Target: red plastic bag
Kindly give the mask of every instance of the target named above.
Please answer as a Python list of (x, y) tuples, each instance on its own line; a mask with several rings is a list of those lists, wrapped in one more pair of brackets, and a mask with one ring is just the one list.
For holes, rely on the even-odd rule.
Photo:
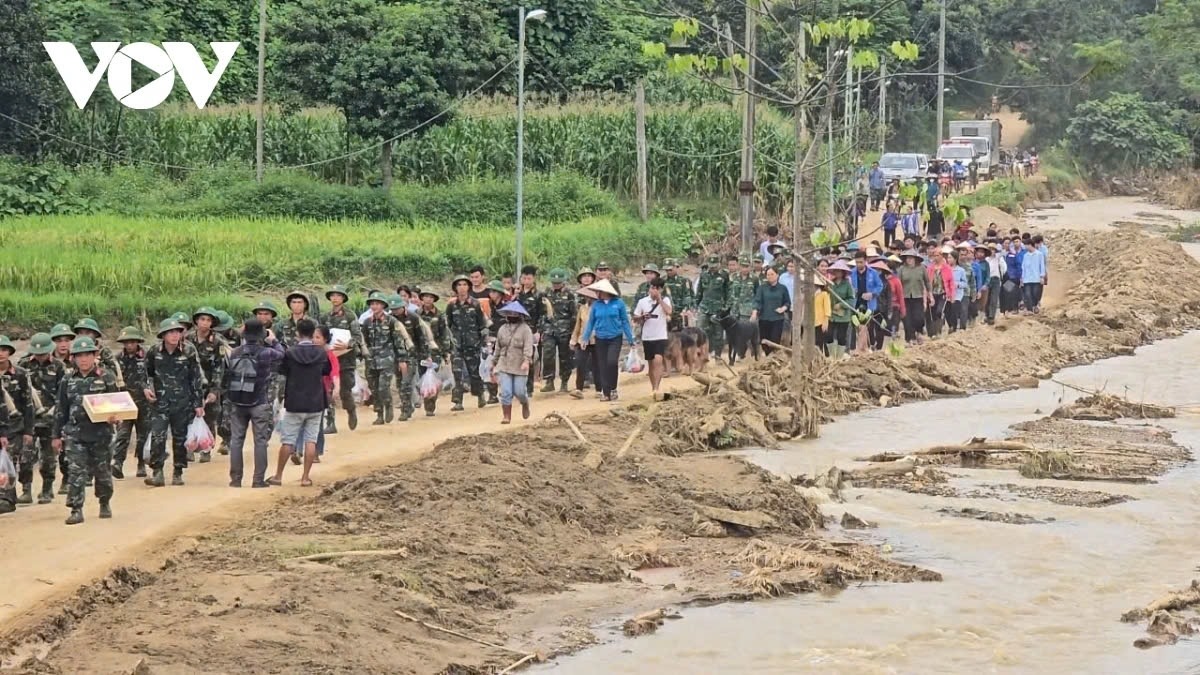
[(203, 418), (195, 417), (189, 426), (187, 436), (185, 442), (185, 447), (188, 451), (195, 452), (197, 451), (202, 452), (210, 450), (214, 447), (214, 439)]

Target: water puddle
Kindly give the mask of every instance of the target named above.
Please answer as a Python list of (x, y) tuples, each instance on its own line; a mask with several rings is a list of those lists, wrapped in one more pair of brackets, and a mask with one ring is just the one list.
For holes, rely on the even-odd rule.
[[(1195, 528), (1200, 519), (1200, 461), (1173, 472), (1152, 485), (1028, 481), (1009, 471), (952, 469), (969, 475), (958, 484), (990, 483), (1049, 484), (1135, 496), (1137, 500), (1102, 508), (1079, 508), (1020, 498), (988, 499), (940, 498), (886, 490), (847, 490), (846, 503), (826, 506), (827, 513), (840, 516), (843, 509), (880, 526), (872, 531), (833, 533), (892, 545), (895, 557), (943, 572), (943, 583), (854, 587), (834, 597), (800, 596), (776, 601), (726, 605), (685, 611), (685, 620), (669, 623), (655, 635), (605, 644), (538, 669), (570, 673), (754, 672), (759, 673), (1097, 672), (1194, 673), (1200, 660), (1200, 639), (1142, 652), (1132, 646), (1143, 627), (1118, 622), (1120, 615), (1198, 577)], [(1079, 394), (1045, 381), (1040, 388), (917, 404), (851, 415), (823, 428), (821, 439), (788, 444), (783, 451), (748, 451), (750, 459), (783, 476), (824, 472), (834, 461), (845, 468), (854, 457), (887, 450), (908, 451), (935, 444), (961, 442), (973, 436), (997, 437), (1011, 424), (1040, 417)], [(1136, 355), (1063, 371), (1056, 378), (1072, 384), (1168, 405), (1200, 406), (1200, 332), (1140, 349)], [(1023, 513), (1050, 522), (1026, 525), (984, 522), (937, 513), (947, 507)], [(1200, 457), (1200, 414), (1186, 414), (1159, 422)]]

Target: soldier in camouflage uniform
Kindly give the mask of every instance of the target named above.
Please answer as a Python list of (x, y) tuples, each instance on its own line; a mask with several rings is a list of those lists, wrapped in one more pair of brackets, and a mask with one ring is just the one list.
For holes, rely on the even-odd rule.
[(520, 284), (514, 296), (514, 300), (522, 305), (529, 314), (527, 322), (534, 333), (534, 344), (536, 345), (535, 358), (531, 360), (526, 384), (527, 395), (532, 396), (536, 379), (536, 374), (541, 365), (538, 354), (541, 350), (540, 342), (542, 337), (541, 332), (544, 318), (547, 312), (548, 303), (543, 293), (536, 287), (536, 276), (539, 269), (535, 266), (525, 266), (521, 271)]
[(76, 367), (61, 384), (56, 401), (56, 410), (52, 444), (55, 450), (66, 453), (71, 469), (67, 505), (71, 512), (66, 521), (67, 526), (82, 523), (84, 519), (82, 511), (88, 477), (94, 478), (94, 493), (100, 503), (99, 518), (111, 518), (110, 500), (113, 494), (113, 481), (111, 473), (112, 451), (112, 428), (117, 419), (93, 423), (84, 409), (84, 397), (91, 394), (112, 393), (119, 391), (115, 375), (98, 366), (97, 357), (100, 347), (89, 337), (79, 337), (72, 345), (71, 351)]
[(98, 358), (100, 367), (115, 376), (119, 388), (124, 386), (123, 374), (112, 351), (102, 344), (102, 335), (98, 325), (94, 319), (85, 317), (75, 324), (74, 331), (76, 337), (91, 337), (98, 350)]
[[(69, 324), (56, 324), (51, 331), (51, 335), (54, 346), (53, 358), (60, 363), (67, 375), (73, 370), (74, 365), (70, 352), (71, 344), (76, 337)], [(66, 495), (68, 490), (68, 484), (69, 466), (65, 454), (58, 453), (59, 466), (62, 477), (58, 491), (59, 495)], [(57, 398), (57, 390), (54, 397)]]
[(607, 280), (613, 285), (614, 291), (615, 289), (620, 296), (620, 287), (612, 272), (611, 267), (607, 262), (601, 261), (596, 265), (595, 272), (596, 281)]
[(633, 302), (635, 307), (638, 302), (644, 297), (648, 297), (650, 284), (652, 280), (660, 278), (661, 274), (659, 268), (653, 263), (647, 263), (642, 270), (645, 280), (637, 288)]
[(677, 274), (678, 264), (674, 259), (668, 259), (664, 261), (666, 293), (671, 299), (673, 310), (671, 317), (668, 322), (668, 331), (677, 332), (683, 330), (685, 313), (695, 312), (695, 296), (691, 281)]
[(468, 381), (472, 395), (476, 397), (479, 409), (485, 407), (486, 399), (482, 380), (479, 373), (480, 358), (484, 342), (488, 337), (490, 324), (478, 300), (471, 296), (471, 284), (468, 276), (460, 275), (452, 281), (453, 297), (448, 301), (445, 312), (446, 322), (453, 337), (454, 349), (452, 356), (452, 367), (455, 374), (455, 385), (452, 393), (453, 411), (464, 410), (463, 401)]
[(392, 384), (397, 360), (406, 356), (409, 346), (405, 329), (388, 311), (389, 298), (379, 291), (369, 294), (368, 303), (371, 314), (362, 326), (363, 336), (368, 354), (366, 358), (366, 372), (369, 386), (373, 394), (374, 406), (377, 416), (374, 425), (383, 425), (393, 420)]
[(298, 342), (297, 325), (300, 320), (308, 318), (319, 324), (317, 318), (310, 315), (310, 304), (307, 294), (297, 290), (290, 293), (286, 296), (286, 303), (290, 311), (290, 315), (280, 323), (276, 331), (277, 337), (281, 342), (285, 350), (293, 346)]
[[(345, 304), (349, 299), (347, 290), (344, 286), (336, 285), (324, 294), (331, 304), (331, 310), (321, 318), (321, 324), (331, 329), (340, 329), (349, 331), (351, 338), (347, 353), (338, 357), (340, 372), (340, 402), (348, 417), (347, 423), (351, 431), (357, 428), (357, 414), (353, 391), (358, 357), (365, 357), (367, 353), (361, 327), (355, 315), (346, 308)], [(331, 399), (328, 412), (325, 431), (327, 435), (337, 433), (334, 404)]]
[[(490, 305), (493, 309), (493, 313), (506, 302), (507, 294), (501, 281), (495, 280), (487, 284), (488, 297)], [(493, 320), (490, 325), (487, 343), (489, 351), (494, 348), (499, 329), (503, 325), (504, 321)], [(498, 383), (494, 381), (488, 381), (484, 383), (488, 391), (488, 404), (499, 404), (498, 391)]]
[(398, 380), (399, 407), (401, 411), (400, 421), (410, 420), (414, 410), (414, 394), (419, 371), (419, 363), (426, 359), (435, 358), (437, 347), (430, 325), (420, 316), (419, 311), (411, 311), (410, 304), (398, 293), (392, 296), (393, 316), (403, 325), (412, 345), (403, 359), (397, 361), (396, 371)]
[(139, 408), (137, 420), (121, 420), (116, 427), (113, 440), (113, 461), (112, 476), (117, 479), (124, 479), (123, 466), (128, 453), (132, 435), (136, 430), (136, 444), (133, 451), (137, 459), (137, 477), (146, 477), (146, 465), (142, 450), (149, 437), (150, 421), (150, 408), (144, 393), (146, 380), (145, 365), (144, 336), (136, 327), (125, 327), (116, 340), (122, 344), (122, 349), (117, 358), (125, 378), (125, 388)]
[(193, 321), (192, 316), (189, 312), (179, 311), (172, 314), (169, 318), (179, 323), (183, 326), (185, 333), (193, 327)]
[(728, 308), (729, 280), (728, 274), (720, 268), (720, 258), (716, 255), (710, 255), (707, 259), (708, 268), (700, 276), (696, 293), (696, 300), (699, 311), (699, 328), (704, 331), (708, 339), (710, 352), (714, 354), (720, 354), (725, 346), (724, 333), (717, 320), (717, 316)]
[[(233, 411), (229, 399), (222, 394), (217, 427), (217, 434), (220, 442), (217, 452), (222, 455), (228, 455), (231, 435), (230, 422)], [(231, 352), (243, 343), (241, 335), (236, 329), (233, 317), (223, 310), (218, 310), (218, 324), (215, 329), (218, 335), (225, 340)]]
[[(421, 317), (429, 326), (435, 347), (431, 349), (428, 360), (441, 365), (454, 350), (454, 343), (452, 335), (448, 327), (445, 316), (437, 310), (436, 303), (441, 297), (433, 291), (423, 290), (418, 292), (418, 296), (421, 302)], [(426, 416), (431, 417), (436, 414), (437, 397), (432, 397), (423, 400)], [(422, 363), (419, 367), (419, 375), (423, 376), (429, 367)]]
[(146, 381), (145, 396), (154, 406), (151, 418), (151, 453), (149, 464), (154, 474), (145, 480), (146, 484), (153, 487), (165, 486), (163, 469), (165, 464), (167, 435), (171, 434), (173, 447), (173, 472), (172, 485), (180, 486), (184, 484), (183, 473), (188, 464), (188, 453), (185, 445), (188, 427), (193, 418), (204, 418), (204, 399), (209, 386), (202, 369), (199, 355), (194, 345), (184, 338), (185, 327), (176, 320), (168, 319), (160, 323), (158, 334), (159, 342), (150, 347), (146, 354)]
[(219, 336), (225, 340), (231, 350), (242, 345), (243, 341), (240, 333), (232, 316), (223, 310), (218, 310), (218, 324), (215, 329)]
[(55, 468), (59, 460), (51, 443), (54, 409), (59, 387), (68, 372), (61, 362), (53, 357), (54, 345), (48, 333), (37, 333), (31, 337), (27, 355), (18, 364), (28, 372), (33, 391), (35, 403), (34, 442), (38, 449), (42, 488), (37, 500), (39, 504), (52, 503), (54, 494)]
[[(226, 358), (232, 351), (228, 344), (215, 331), (219, 318), (216, 310), (210, 307), (202, 307), (193, 314), (193, 328), (187, 332), (187, 338), (196, 348), (208, 387), (204, 399), (204, 420), (215, 439), (221, 409), (220, 394), (220, 384), (223, 380), (223, 371)], [(211, 461), (211, 449), (199, 452), (199, 463), (207, 463)]]
[[(264, 332), (264, 343), (269, 344), (272, 340), (279, 341), (282, 347), (281, 338), (278, 333), (276, 322), (278, 312), (274, 304), (268, 300), (261, 300), (252, 311), (255, 317), (262, 323)], [(281, 400), (283, 391), (282, 384), (283, 378), (279, 376), (277, 371), (279, 362), (277, 362), (275, 370), (273, 370), (267, 400), (273, 403)], [(274, 417), (271, 424), (274, 429)]]
[(577, 295), (565, 286), (568, 275), (567, 271), (558, 267), (550, 271), (551, 288), (546, 291), (544, 295), (548, 308), (541, 327), (542, 363), (542, 372), (545, 383), (542, 391), (546, 393), (554, 392), (555, 364), (557, 355), (557, 373), (560, 380), (560, 392), (569, 392), (568, 382), (573, 370), (574, 355), (570, 343), (578, 309)]
[(731, 270), (730, 277), (728, 302), (731, 315), (741, 321), (749, 320), (755, 309), (755, 296), (757, 289), (757, 277), (750, 271), (751, 259), (748, 255), (743, 255), (736, 260), (740, 269), (733, 269), (734, 265), (730, 265)]
[(21, 492), (16, 504), (33, 504), (32, 490), (33, 469), (38, 455), (33, 436), (35, 411), (33, 388), (26, 370), (11, 361), (17, 350), (7, 336), (0, 336), (0, 388), (5, 406), (9, 415), (6, 435), (9, 455), (14, 460), (18, 473), (18, 482), (21, 486)]

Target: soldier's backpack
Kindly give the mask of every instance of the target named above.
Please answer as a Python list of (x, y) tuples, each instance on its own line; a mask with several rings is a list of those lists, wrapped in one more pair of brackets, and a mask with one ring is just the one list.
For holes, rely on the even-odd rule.
[(248, 407), (255, 406), (258, 400), (259, 387), (264, 383), (259, 382), (258, 371), (258, 359), (260, 350), (243, 349), (240, 353), (231, 358), (228, 370), (229, 386), (227, 396), (232, 403), (239, 406)]

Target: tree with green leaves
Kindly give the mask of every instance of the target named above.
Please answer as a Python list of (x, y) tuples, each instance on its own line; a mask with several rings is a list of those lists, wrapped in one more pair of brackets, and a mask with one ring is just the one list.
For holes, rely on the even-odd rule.
[(1182, 112), (1164, 103), (1147, 101), (1137, 94), (1115, 94), (1105, 99), (1088, 101), (1077, 106), (1067, 132), (1067, 141), (1072, 151), (1091, 168), (1120, 172), (1148, 169), (1169, 169), (1188, 164), (1193, 157), (1192, 145), (1188, 137), (1181, 132)]
[(17, 38), (0, 40), (0, 113), (19, 120), (17, 123), (0, 116), (0, 154), (8, 152), (33, 156), (37, 150), (37, 137), (30, 127), (39, 127), (50, 113), (51, 103), (52, 71), (46, 62), (45, 54), (37, 37), (45, 33), (42, 21), (28, 0), (10, 0), (0, 3), (0, 24), (9, 35)]

